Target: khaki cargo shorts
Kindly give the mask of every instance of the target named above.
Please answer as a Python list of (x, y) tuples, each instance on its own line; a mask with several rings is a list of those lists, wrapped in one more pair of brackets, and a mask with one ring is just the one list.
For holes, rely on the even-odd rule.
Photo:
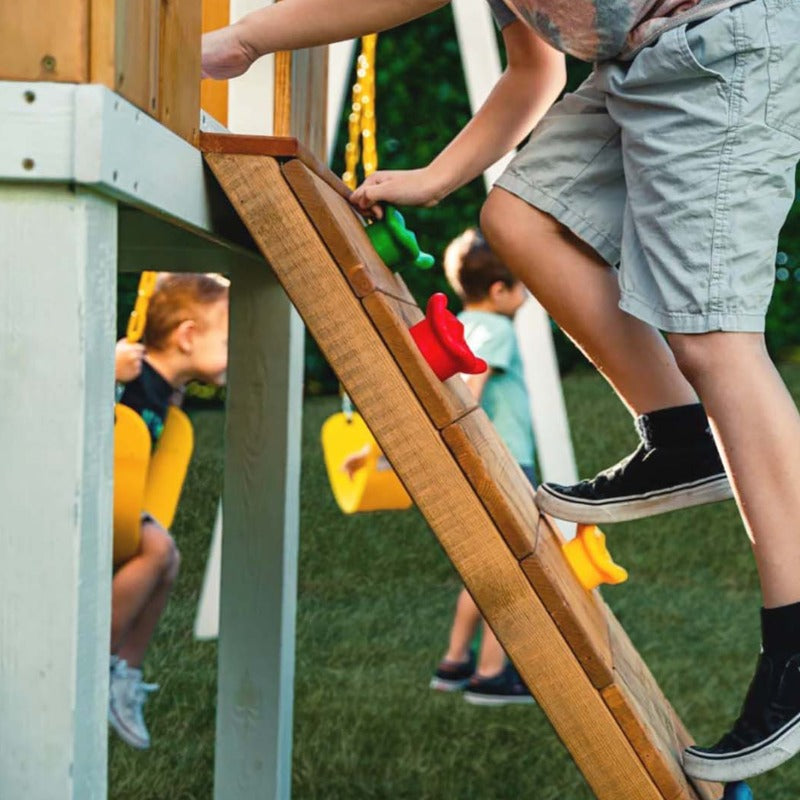
[(795, 195), (795, 172), (800, 153), (800, 0), (750, 0), (698, 23), (672, 28), (628, 62), (601, 62), (584, 84), (553, 106), (496, 184), (557, 219), (593, 248), (611, 265), (619, 265), (621, 309), (665, 331), (688, 333), (727, 331), (761, 332), (774, 281), (777, 238)]

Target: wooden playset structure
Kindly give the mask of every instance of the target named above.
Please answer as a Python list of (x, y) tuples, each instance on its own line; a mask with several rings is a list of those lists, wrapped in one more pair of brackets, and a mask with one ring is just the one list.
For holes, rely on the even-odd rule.
[(16, 43), (0, 54), (0, 241), (0, 296), (3, 304), (0, 373), (6, 377), (0, 439), (4, 445), (0, 578), (0, 797), (35, 799), (93, 800), (106, 794), (106, 724), (111, 547), (113, 350), (116, 271), (148, 268), (226, 271), (232, 279), (215, 795), (220, 800), (290, 796), (302, 353), (302, 331), (295, 307), (599, 800), (718, 800), (721, 786), (689, 783), (679, 764), (680, 750), (692, 740), (598, 591), (585, 591), (564, 559), (558, 528), (537, 510), (527, 481), (458, 376), (442, 382), (435, 376), (408, 332), (423, 315), (403, 283), (377, 256), (339, 181), (323, 165), (326, 50), (320, 49), (275, 58), (274, 138), (231, 134), (200, 112), (198, 80), (200, 14), (190, 0), (135, 3), (118, 0), (33, 0), (25, 5), (0, 3), (0, 26)]

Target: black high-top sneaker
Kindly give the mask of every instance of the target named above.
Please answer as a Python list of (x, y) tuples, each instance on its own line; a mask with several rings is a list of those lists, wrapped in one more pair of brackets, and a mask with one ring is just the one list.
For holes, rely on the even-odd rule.
[[(678, 434), (675, 425), (660, 426), (658, 415), (664, 411), (640, 416), (635, 422), (642, 442), (635, 451), (620, 462), (598, 474), (595, 478), (570, 485), (544, 483), (537, 489), (536, 502), (541, 510), (560, 519), (582, 523), (620, 522), (731, 498), (732, 491), (713, 438), (707, 428), (698, 427)], [(685, 413), (683, 407), (666, 412)]]
[(800, 654), (778, 661), (762, 652), (742, 710), (731, 731), (711, 748), (692, 746), (684, 751), (684, 769), (690, 777), (708, 781), (730, 782), (743, 780), (765, 772), (785, 762), (800, 750)]

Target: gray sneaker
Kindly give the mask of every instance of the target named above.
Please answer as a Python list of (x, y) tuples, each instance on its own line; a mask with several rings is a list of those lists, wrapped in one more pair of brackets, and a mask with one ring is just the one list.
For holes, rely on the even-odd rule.
[(129, 667), (125, 659), (119, 659), (111, 665), (109, 700), (109, 722), (121, 738), (132, 747), (139, 749), (147, 749), (150, 745), (150, 737), (143, 718), (143, 705), (148, 695), (159, 688), (157, 684), (143, 683), (141, 670)]

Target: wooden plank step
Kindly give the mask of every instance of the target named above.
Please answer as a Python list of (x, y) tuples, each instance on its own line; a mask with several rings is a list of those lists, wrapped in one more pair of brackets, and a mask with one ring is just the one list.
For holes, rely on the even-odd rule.
[(665, 800), (600, 694), (592, 684), (492, 520), (450, 452), (340, 270), (282, 178), (278, 163), (271, 158), (209, 153), (206, 160), (353, 399), (487, 619), (589, 783), (598, 800)]

